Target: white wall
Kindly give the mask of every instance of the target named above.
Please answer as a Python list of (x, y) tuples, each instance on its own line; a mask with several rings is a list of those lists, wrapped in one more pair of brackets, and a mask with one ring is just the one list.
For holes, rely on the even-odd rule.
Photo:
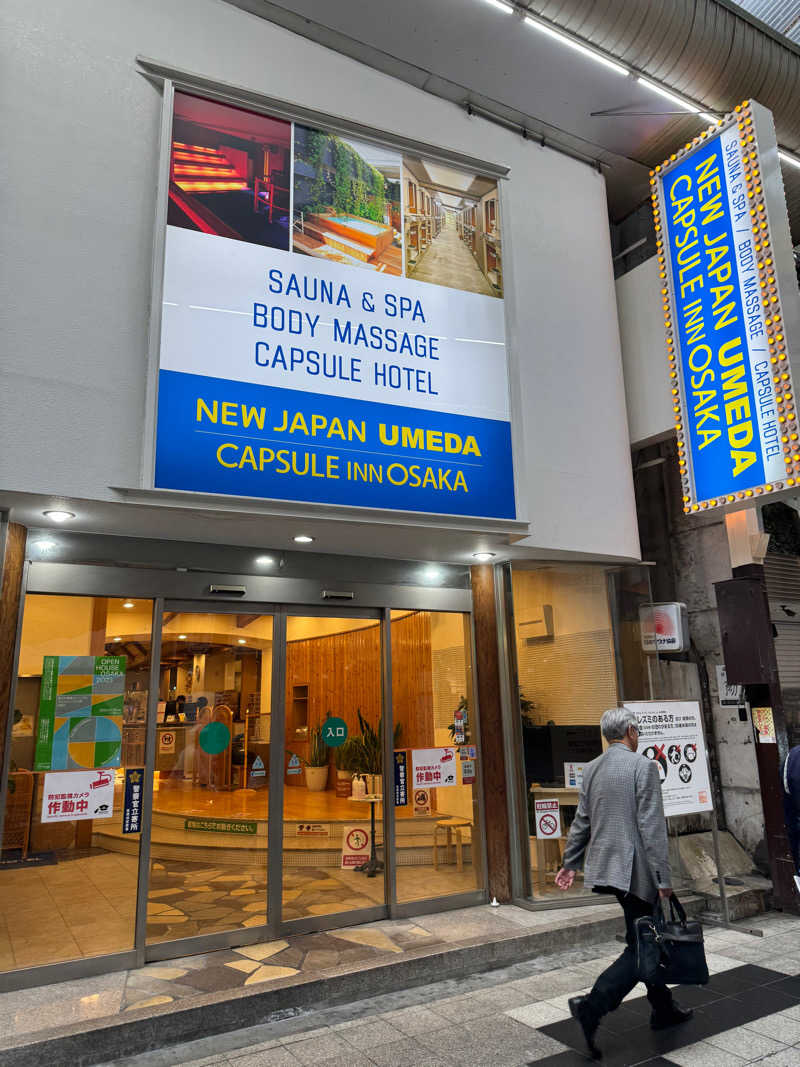
[(604, 184), (594, 170), (474, 117), (449, 104), (215, 0), (72, 0), (68, 5), (52, 0), (6, 0), (0, 13), (0, 59), (6, 90), (0, 137), (4, 146), (6, 208), (0, 218), (0, 288), (6, 324), (0, 392), (0, 489), (108, 500), (115, 498), (109, 486), (139, 486), (160, 101), (159, 90), (135, 71), (137, 53), (226, 82), (510, 166), (511, 180), (503, 184), (504, 271), (511, 349), (520, 516), (533, 522), (528, 552), (562, 550), (635, 557), (638, 551)]
[(662, 306), (659, 297), (660, 288), (656, 256), (651, 258), (618, 279), (616, 286), (630, 441), (634, 445), (671, 432), (674, 422), (670, 399), (669, 375)]

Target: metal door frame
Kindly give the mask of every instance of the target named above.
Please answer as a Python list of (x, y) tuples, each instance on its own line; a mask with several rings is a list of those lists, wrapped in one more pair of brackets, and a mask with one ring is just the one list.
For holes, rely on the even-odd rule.
[[(285, 754), (287, 625), (288, 617), (308, 617), (373, 620), (381, 628), (379, 662), (382, 712), (385, 721), (391, 720), (391, 708), (385, 699), (387, 689), (383, 623), (389, 609), (291, 604), (247, 603), (248, 614), (269, 615), (273, 620), (270, 743), (270, 772), (268, 799), (266, 923), (259, 925), (147, 944), (147, 905), (149, 893), (152, 815), (154, 794), (151, 785), (155, 768), (157, 737), (157, 709), (160, 672), (160, 655), (164, 612), (171, 611), (186, 614), (241, 614), (241, 603), (157, 598), (155, 605), (147, 731), (145, 779), (148, 784), (145, 800), (139, 856), (137, 900), (136, 952), (142, 963), (159, 961), (277, 939), (290, 933), (299, 934), (316, 931), (331, 926), (355, 925), (389, 917), (390, 892), (388, 862), (384, 865), (384, 904), (344, 912), (286, 920), (282, 918), (284, 806), (284, 758)], [(384, 771), (383, 838), (385, 856), (393, 855), (394, 843), (389, 839), (386, 815), (388, 782)], [(385, 730), (385, 740), (392, 737), (390, 730)]]
[[(477, 771), (479, 848), (483, 885), (464, 893), (403, 902), (397, 902), (393, 781), (393, 720), (391, 644), (391, 610), (459, 613), (468, 617), (476, 738), (479, 734), (480, 711), (474, 684), (476, 664), (471, 593), (466, 589), (418, 586), (414, 584), (344, 583), (355, 591), (354, 606), (313, 603), (324, 592), (322, 581), (206, 572), (187, 572), (66, 562), (50, 563), (26, 561), (18, 624), (15, 660), (19, 655), (25, 599), (28, 594), (85, 597), (137, 597), (152, 601), (150, 693), (145, 748), (145, 787), (140, 840), (134, 940), (130, 950), (0, 972), (0, 992), (103, 974), (126, 968), (142, 967), (143, 963), (249, 944), (334, 925), (343, 927), (386, 917), (397, 918), (448, 911), (486, 902), (486, 838), (482, 762), (479, 756)], [(167, 606), (194, 613), (239, 614), (243, 605), (273, 617), (273, 667), (271, 736), (280, 744), (271, 744), (269, 810), (282, 816), (269, 821), (267, 854), (279, 855), (282, 850), (285, 649), (287, 615), (376, 618), (381, 627), (381, 670), (382, 706), (386, 725), (384, 742), (384, 904), (373, 908), (282, 922), (280, 917), (281, 879), (268, 877), (266, 925), (146, 945), (146, 920), (151, 852), (152, 796), (151, 782), (156, 758), (156, 718), (163, 615)], [(239, 599), (208, 599), (209, 581), (241, 581), (249, 590)], [(11, 696), (13, 704), (17, 681), (15, 665)], [(5, 788), (8, 767), (4, 767), (0, 788)]]

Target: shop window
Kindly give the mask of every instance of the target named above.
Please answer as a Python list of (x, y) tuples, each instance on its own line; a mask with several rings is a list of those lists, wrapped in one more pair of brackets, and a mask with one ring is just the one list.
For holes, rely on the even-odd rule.
[(395, 761), (395, 851), (397, 899), (401, 903), (427, 898), (448, 896), (483, 888), (482, 845), (476, 780), (480, 755), (473, 691), (468, 616), (456, 613), (392, 611), (391, 618), (392, 691)]
[(536, 898), (548, 898), (557, 893), (553, 878), (561, 863), (566, 836), (576, 811), (582, 767), (604, 751), (599, 725), (604, 710), (617, 704), (618, 696), (615, 651), (606, 569), (592, 566), (562, 566), (543, 564), (531, 569), (512, 569), (512, 581), (518, 678), (518, 710), (522, 743), (527, 804), (532, 894)]
[(135, 789), (138, 804), (125, 806), (126, 771), (143, 771), (151, 644), (152, 601), (86, 597), (30, 595), (25, 600), (0, 863), (0, 969), (10, 970), (120, 952), (133, 949), (138, 875), (139, 832), (130, 832), (130, 820), (141, 811), (141, 789)]

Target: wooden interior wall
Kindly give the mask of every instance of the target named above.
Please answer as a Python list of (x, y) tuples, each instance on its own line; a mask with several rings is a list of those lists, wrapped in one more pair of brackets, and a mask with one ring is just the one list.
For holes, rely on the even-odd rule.
[(321, 637), (288, 642), (286, 667), (287, 747), (293, 745), (292, 698), (294, 686), (308, 686), (308, 729), (321, 724), (329, 713), (346, 721), (350, 735), (358, 733), (358, 708), (367, 721), (377, 728), (381, 709), (380, 644), (380, 627), (377, 623), (372, 627)]
[(403, 725), (397, 746), (404, 749), (433, 747), (434, 742), (434, 712), (431, 631), (431, 618), (428, 612), (417, 612), (391, 622), (392, 644), (392, 691), (394, 722)]
[[(346, 721), (350, 735), (358, 733), (357, 708), (372, 726), (377, 728), (381, 712), (380, 649), (380, 626), (371, 627), (323, 637), (288, 642), (286, 671), (287, 747), (304, 754), (303, 748), (293, 736), (292, 703), (294, 686), (308, 686), (308, 727), (312, 728), (324, 721), (328, 712)], [(430, 615), (422, 611), (392, 621), (392, 685), (394, 721), (403, 725), (398, 746), (405, 748), (433, 746), (433, 688)]]

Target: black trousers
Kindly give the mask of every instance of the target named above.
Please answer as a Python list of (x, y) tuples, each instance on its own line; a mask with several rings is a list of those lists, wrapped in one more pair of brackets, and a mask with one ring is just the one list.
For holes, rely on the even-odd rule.
[[(651, 914), (653, 909), (653, 903), (619, 890), (611, 890), (617, 898), (624, 912), (626, 927), (626, 947), (620, 957), (597, 978), (588, 1000), (598, 1017), (615, 1010), (639, 980), (636, 973), (634, 923), (637, 918)], [(668, 1015), (672, 1006), (672, 993), (666, 985), (647, 985), (647, 996), (655, 1012), (659, 1015)]]

